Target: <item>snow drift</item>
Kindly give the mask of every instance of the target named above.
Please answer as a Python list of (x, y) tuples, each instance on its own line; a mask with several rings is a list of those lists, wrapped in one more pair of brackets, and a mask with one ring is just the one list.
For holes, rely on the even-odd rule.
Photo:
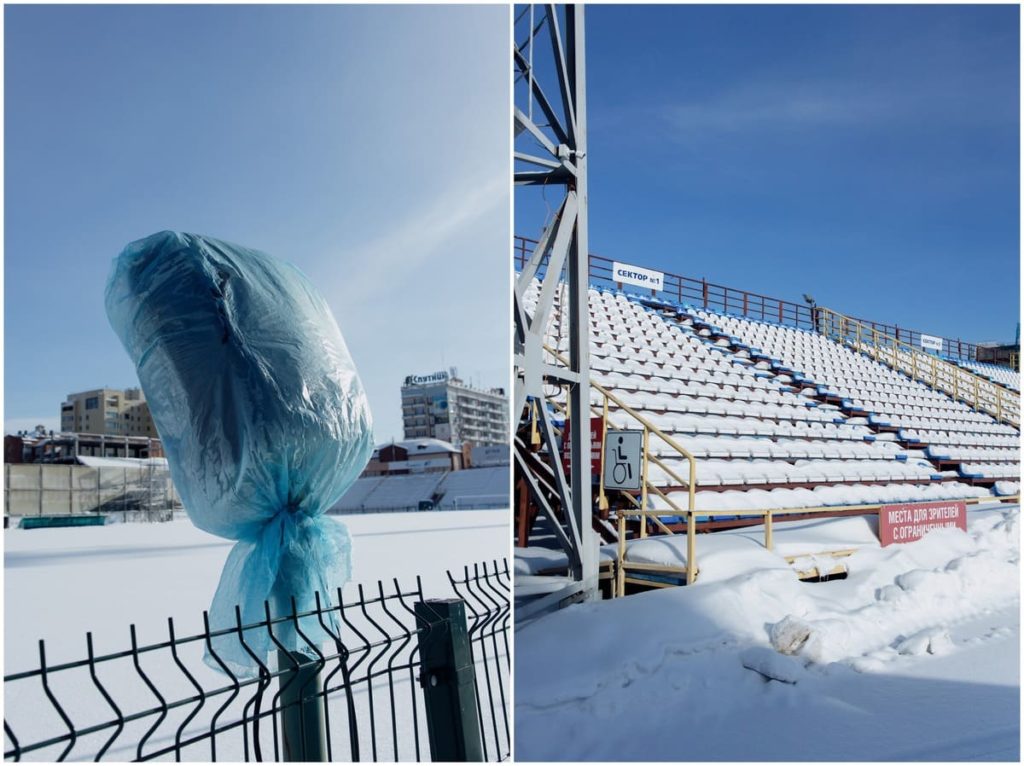
[[(820, 584), (801, 583), (778, 554), (746, 546), (760, 535), (756, 530), (710, 535), (697, 546), (702, 577), (691, 586), (572, 606), (516, 629), (516, 757), (527, 760), (957, 760), (973, 758), (1017, 760), (1019, 729), (1017, 647), (1009, 638), (1019, 635), (1019, 507), (1001, 507), (969, 512), (967, 530), (937, 529), (916, 542), (885, 547), (861, 541), (853, 518), (795, 522), (793, 544), (823, 551), (832, 546), (858, 548), (845, 562), (848, 578)], [(655, 560), (678, 560), (680, 548), (670, 540), (660, 547), (647, 544), (638, 553)]]

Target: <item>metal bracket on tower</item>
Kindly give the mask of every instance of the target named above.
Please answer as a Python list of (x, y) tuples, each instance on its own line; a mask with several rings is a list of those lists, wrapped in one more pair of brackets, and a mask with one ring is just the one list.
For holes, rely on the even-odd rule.
[[(598, 540), (592, 529), (588, 278), (586, 120), (583, 5), (524, 6), (517, 10), (513, 64), (515, 75), (514, 136), (515, 179), (518, 203), (526, 187), (541, 186), (547, 200), (553, 190), (564, 190), (560, 204), (541, 235), (536, 248), (517, 276), (514, 298), (515, 418), (521, 417), (530, 402), (537, 402), (536, 413), (551, 472), (544, 479), (553, 486), (567, 529), (556, 537), (568, 555), (570, 583), (545, 598), (518, 608), (516, 617), (597, 596)], [(545, 331), (563, 280), (569, 293), (558, 309), (568, 314), (568, 367), (559, 365), (543, 351)], [(563, 470), (544, 385), (566, 388), (568, 393), (569, 475)], [(526, 460), (515, 462), (525, 481), (516, 483), (530, 493), (540, 507), (551, 508)], [(533, 313), (526, 311), (525, 295), (535, 277), (541, 288)]]

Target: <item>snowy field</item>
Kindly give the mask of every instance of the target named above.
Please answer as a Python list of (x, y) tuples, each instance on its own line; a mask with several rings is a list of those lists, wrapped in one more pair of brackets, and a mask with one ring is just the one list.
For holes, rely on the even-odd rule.
[[(4, 601), (5, 631), (4, 649), (5, 675), (38, 666), (38, 639), (45, 639), (48, 665), (86, 658), (85, 632), (92, 630), (96, 655), (130, 648), (129, 624), (135, 624), (140, 645), (167, 640), (167, 618), (173, 616), (178, 637), (202, 633), (202, 611), (208, 608), (232, 542), (199, 531), (185, 518), (162, 524), (131, 523), (92, 527), (5, 531)], [(509, 510), (396, 513), (341, 516), (352, 536), (353, 580), (344, 591), (345, 601), (356, 600), (358, 584), (363, 583), (369, 595), (376, 595), (378, 579), (393, 593), (395, 577), (404, 591), (414, 589), (419, 574), (426, 598), (453, 596), (445, 571), (480, 562), (502, 562), (509, 553)], [(41, 734), (65, 731), (40, 695), (4, 688), (8, 720), (18, 719), (17, 729), (30, 740)], [(80, 709), (71, 715), (78, 727), (98, 714), (90, 708), (107, 709), (88, 683), (82, 683), (92, 698), (72, 688), (60, 690), (61, 699), (81, 697)], [(154, 703), (135, 678), (133, 689), (125, 679), (104, 677), (104, 683), (125, 686), (116, 694), (144, 707)], [(189, 690), (169, 662), (146, 670), (187, 697)], [(122, 760), (135, 757), (131, 742), (145, 732), (126, 732), (106, 757)], [(214, 688), (225, 679), (202, 665), (197, 644), (194, 665), (205, 688)], [(220, 737), (218, 757), (241, 757), (240, 737)], [(400, 710), (396, 738), (402, 741), (402, 758), (408, 758), (409, 724)], [(173, 740), (172, 715), (151, 740), (152, 747)], [(378, 725), (383, 758), (391, 753), (391, 726)], [(404, 676), (396, 680), (397, 693), (407, 699), (414, 684)], [(206, 760), (210, 752), (201, 748), (183, 754), (185, 760)], [(388, 716), (386, 692), (378, 692), (378, 714)], [(333, 721), (344, 721), (344, 710)], [(369, 727), (363, 720), (362, 738)], [(425, 731), (418, 737), (425, 746)]]
[[(856, 538), (858, 551), (846, 560), (849, 578), (825, 583), (801, 583), (785, 562), (772, 564), (763, 548), (743, 556), (724, 537), (717, 558), (713, 546), (698, 545), (701, 579), (692, 587), (655, 591), (616, 600), (576, 605), (516, 629), (516, 756), (518, 760), (1019, 760), (1019, 507), (970, 511), (968, 533), (953, 529), (935, 530), (918, 542), (881, 548)], [(849, 519), (836, 519), (835, 527), (861, 536)], [(757, 539), (756, 528), (735, 538)], [(784, 524), (776, 524), (776, 539), (784, 535)], [(530, 569), (517, 560), (518, 572)]]

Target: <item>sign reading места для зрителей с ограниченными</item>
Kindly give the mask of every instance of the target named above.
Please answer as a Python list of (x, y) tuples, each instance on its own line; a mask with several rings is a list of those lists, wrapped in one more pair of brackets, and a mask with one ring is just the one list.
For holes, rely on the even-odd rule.
[(889, 505), (879, 508), (879, 536), (882, 547), (895, 543), (905, 543), (917, 540), (933, 529), (948, 527), (955, 527), (966, 531), (966, 503), (959, 501)]

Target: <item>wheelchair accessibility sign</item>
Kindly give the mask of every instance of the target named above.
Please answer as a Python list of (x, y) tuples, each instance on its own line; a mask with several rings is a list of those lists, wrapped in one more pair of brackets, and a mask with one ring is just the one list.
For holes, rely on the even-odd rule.
[(608, 430), (605, 439), (604, 469), (603, 482), (605, 487), (610, 489), (641, 490), (641, 462), (643, 430)]

